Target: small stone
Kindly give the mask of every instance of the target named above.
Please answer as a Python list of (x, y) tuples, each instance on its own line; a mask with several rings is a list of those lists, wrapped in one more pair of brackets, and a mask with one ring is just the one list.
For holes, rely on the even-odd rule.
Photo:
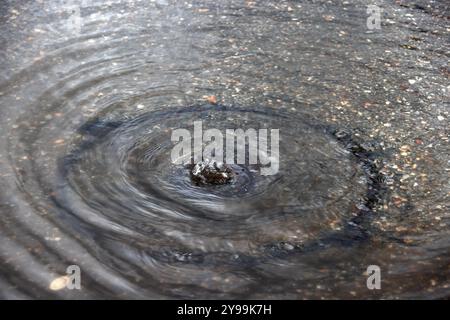
[(404, 145), (400, 147), (400, 151), (405, 152), (409, 152), (411, 149), (409, 145)]
[(216, 96), (212, 95), (213, 96), (204, 96), (203, 98), (208, 102), (212, 104), (217, 104), (217, 100)]
[(440, 121), (444, 121), (442, 120), (446, 119), (442, 116), (440, 115), (436, 118)]
[(67, 288), (66, 287), (70, 280), (69, 276), (65, 275), (67, 276), (63, 276), (53, 279), (55, 280), (52, 280), (49, 286), (49, 289), (53, 291), (59, 291), (65, 288)]

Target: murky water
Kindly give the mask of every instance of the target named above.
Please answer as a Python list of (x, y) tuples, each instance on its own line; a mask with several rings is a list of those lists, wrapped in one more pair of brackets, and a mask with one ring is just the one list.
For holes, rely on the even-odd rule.
[[(383, 10), (381, 29), (369, 31), (366, 24), (368, 1), (172, 1), (85, 1), (74, 7), (71, 1), (7, 1), (0, 4), (0, 280), (1, 298), (441, 298), (450, 296), (449, 163), (449, 8), (445, 1), (376, 1)], [(222, 185), (197, 185), (191, 180), (189, 168), (171, 163), (171, 133), (178, 128), (190, 129), (201, 119), (205, 128), (280, 129), (280, 168), (276, 175), (264, 176), (251, 165), (235, 165), (233, 182)], [(75, 263), (82, 271), (81, 290), (52, 290), (49, 285)], [(381, 268), (382, 290), (367, 290), (365, 271), (370, 264)], [(206, 102), (210, 96), (217, 96), (217, 104)]]

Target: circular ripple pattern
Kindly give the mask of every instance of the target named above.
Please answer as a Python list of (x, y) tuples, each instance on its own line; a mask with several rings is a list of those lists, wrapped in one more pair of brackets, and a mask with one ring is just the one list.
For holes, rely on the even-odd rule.
[[(64, 192), (77, 212), (86, 205), (97, 210), (90, 210), (90, 214), (102, 216), (126, 228), (135, 230), (145, 237), (154, 237), (168, 243), (178, 240), (194, 249), (245, 251), (258, 246), (259, 242), (274, 240), (278, 237), (305, 240), (316, 236), (331, 221), (345, 219), (347, 214), (351, 216), (352, 208), (365, 193), (365, 178), (357, 162), (350, 159), (350, 153), (324, 132), (307, 124), (301, 119), (292, 120), (285, 116), (272, 112), (264, 113), (264, 107), (257, 111), (233, 108), (207, 106), (203, 107), (189, 107), (172, 111), (153, 112), (142, 115), (132, 120), (108, 122), (96, 119), (80, 128), (80, 139), (74, 142), (74, 151), (62, 161), (62, 180), (67, 182)], [(208, 125), (225, 132), (225, 128), (259, 128), (262, 123), (269, 128), (281, 128), (282, 138), (280, 148), (280, 172), (272, 176), (262, 176), (257, 168), (241, 165), (234, 170), (242, 172), (232, 185), (216, 186), (197, 186), (191, 182), (189, 167), (172, 165), (170, 156), (174, 145), (171, 141), (171, 133), (183, 123), (185, 128), (192, 128), (195, 120), (203, 120), (206, 130)], [(256, 243), (252, 243), (252, 239), (261, 239)], [(61, 205), (68, 201), (61, 199)]]
[[(3, 67), (0, 82), (0, 298), (283, 298), (448, 297), (448, 220), (444, 216), (447, 178), (440, 170), (447, 165), (446, 153), (429, 148), (418, 155), (418, 167), (426, 168), (417, 187), (423, 191), (399, 184), (397, 170), (414, 167), (398, 161), (410, 158), (381, 153), (372, 137), (383, 140), (387, 152), (417, 140), (417, 136), (399, 136), (413, 131), (406, 124), (430, 123), (431, 134), (418, 126), (418, 144), (440, 146), (433, 135), (443, 127), (434, 117), (443, 81), (434, 67), (437, 61), (448, 62), (434, 32), (427, 33), (431, 40), (425, 55), (434, 59), (427, 68), (417, 69), (419, 50), (410, 50), (411, 23), (400, 20), (382, 27), (384, 32), (365, 33), (367, 2), (351, 3), (305, 2), (298, 5), (276, 1), (121, 1), (84, 1), (80, 10), (82, 29), (77, 33), (68, 14), (60, 4), (44, 8), (40, 1), (25, 3), (10, 11), (10, 4), (0, 5), (1, 42), (0, 63)], [(204, 129), (280, 129), (280, 169), (275, 176), (261, 176), (258, 166), (232, 165), (238, 175), (226, 185), (195, 185), (188, 168), (171, 163), (172, 131), (181, 127), (192, 131), (193, 121), (203, 120)], [(82, 270), (82, 290), (52, 290), (48, 285), (74, 263)], [(383, 290), (368, 292), (364, 272), (370, 264), (380, 264), (383, 274)], [(411, 89), (397, 88), (408, 79), (417, 79), (417, 72), (430, 74), (426, 103), (418, 103), (415, 86), (428, 81), (417, 81)], [(383, 2), (386, 12), (397, 12), (401, 20), (410, 14), (396, 4)], [(217, 95), (218, 105), (203, 104), (205, 96)], [(443, 22), (424, 20), (429, 25), (445, 31)], [(416, 146), (401, 151), (408, 156)], [(400, 109), (399, 123), (393, 120)], [(387, 195), (388, 184), (393, 201)]]
[[(147, 277), (163, 285), (173, 281), (173, 274), (160, 275), (174, 268), (182, 278), (178, 280), (182, 286), (194, 286), (200, 277), (205, 283), (196, 290), (218, 290), (216, 282), (227, 274), (242, 274), (237, 280), (229, 281), (230, 285), (250, 286), (253, 281), (245, 263), (240, 265), (239, 260), (257, 265), (265, 263), (273, 253), (291, 253), (311, 247), (330, 236), (337, 225), (345, 225), (359, 214), (358, 205), (363, 204), (368, 187), (366, 175), (359, 160), (322, 127), (308, 123), (305, 119), (259, 107), (258, 111), (244, 108), (204, 105), (149, 112), (131, 118), (103, 119), (99, 117), (92, 119), (79, 128), (77, 138), (72, 141), (69, 154), (60, 160), (58, 180), (60, 187), (53, 191), (53, 201), (74, 219), (87, 222), (86, 229), (94, 229), (97, 236), (139, 244), (133, 248), (139, 255), (152, 260), (153, 264), (146, 264)], [(232, 184), (213, 186), (199, 186), (191, 182), (189, 167), (171, 163), (171, 135), (174, 129), (184, 128), (192, 130), (194, 121), (203, 120), (204, 130), (214, 127), (223, 132), (228, 128), (260, 129), (262, 123), (266, 129), (280, 129), (280, 171), (274, 176), (261, 176), (257, 166), (234, 165), (234, 170), (240, 173)], [(117, 252), (108, 252), (108, 258), (121, 259)], [(268, 274), (263, 276), (270, 282), (276, 275)], [(111, 250), (105, 247), (96, 250)], [(207, 269), (209, 276), (203, 277)]]

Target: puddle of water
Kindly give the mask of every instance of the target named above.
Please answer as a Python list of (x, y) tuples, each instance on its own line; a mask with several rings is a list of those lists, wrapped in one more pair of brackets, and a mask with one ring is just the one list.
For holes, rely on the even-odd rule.
[[(427, 9), (381, 1), (386, 16), (381, 31), (366, 32), (366, 2), (331, 4), (327, 2), (266, 2), (230, 1), (181, 3), (173, 1), (86, 1), (77, 7), (52, 6), (56, 2), (1, 4), (0, 109), (0, 297), (29, 297), (91, 298), (108, 297), (149, 298), (436, 298), (449, 296), (448, 125), (448, 49), (446, 20), (445, 3), (437, 2)], [(243, 164), (232, 167), (239, 175), (225, 185), (195, 185), (187, 167), (171, 164), (171, 134), (177, 128), (190, 128), (201, 119), (206, 129), (253, 128), (280, 129), (280, 164), (278, 174), (263, 177), (257, 169)], [(48, 287), (75, 263), (82, 271), (82, 290), (53, 290)], [(382, 269), (382, 290), (371, 291), (366, 288), (366, 267), (376, 264)]]

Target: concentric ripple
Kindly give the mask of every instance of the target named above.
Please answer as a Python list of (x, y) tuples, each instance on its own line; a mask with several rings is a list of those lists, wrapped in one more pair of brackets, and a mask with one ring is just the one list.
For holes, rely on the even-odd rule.
[[(340, 223), (349, 219), (357, 212), (353, 209), (363, 198), (367, 189), (365, 176), (357, 161), (351, 159), (351, 154), (329, 135), (308, 124), (302, 119), (293, 119), (259, 107), (259, 111), (206, 105), (201, 107), (187, 107), (180, 109), (147, 113), (128, 120), (104, 120), (96, 118), (79, 129), (80, 137), (72, 142), (73, 151), (61, 161), (61, 180), (62, 189), (55, 194), (55, 199), (61, 207), (69, 207), (72, 213), (83, 220), (92, 220), (92, 216), (107, 220), (158, 247), (162, 244), (183, 247), (190, 250), (223, 251), (231, 253), (258, 254), (262, 245), (277, 241), (292, 241), (297, 244), (317, 238), (323, 233), (329, 231), (331, 222)], [(241, 173), (231, 185), (199, 187), (191, 182), (189, 168), (172, 164), (170, 155), (174, 145), (171, 141), (172, 131), (181, 127), (193, 128), (193, 121), (203, 120), (205, 129), (211, 126), (225, 132), (225, 128), (254, 128), (263, 124), (267, 128), (281, 128), (280, 155), (280, 172), (273, 176), (262, 176), (257, 169), (242, 165), (235, 170)]]
[[(193, 106), (175, 107), (147, 112), (96, 116), (86, 121), (69, 140), (64, 154), (57, 159), (59, 169), (50, 175), (34, 169), (40, 190), (46, 190), (53, 207), (58, 208), (58, 219), (65, 221), (80, 234), (93, 238), (96, 244), (96, 259), (105, 264), (120, 261), (129, 265), (130, 254), (136, 259), (146, 259), (135, 266), (145, 267), (146, 280), (161, 284), (163, 294), (176, 295), (181, 286), (193, 286), (200, 277), (205, 283), (189, 294), (203, 295), (202, 290), (232, 290), (215, 287), (223, 284), (223, 274), (233, 275), (233, 286), (251, 286), (254, 281), (248, 265), (261, 266), (273, 260), (273, 255), (297, 255), (302, 252), (317, 249), (318, 244), (348, 239), (364, 239), (363, 231), (354, 221), (370, 214), (367, 204), (371, 178), (363, 160), (345, 143), (339, 142), (343, 134), (332, 134), (332, 130), (319, 124), (308, 116), (278, 111), (261, 106), (256, 109), (208, 104)], [(172, 163), (171, 154), (174, 144), (171, 140), (173, 130), (181, 128), (192, 129), (194, 121), (203, 120), (204, 130), (214, 127), (220, 130), (235, 128), (280, 129), (280, 170), (275, 176), (262, 176), (255, 165), (231, 165), (238, 175), (231, 184), (200, 186), (192, 182), (189, 167)], [(173, 281), (172, 267), (180, 278), (175, 289), (165, 286)], [(32, 167), (46, 167), (38, 157), (33, 156)], [(276, 277), (276, 273), (262, 276), (269, 281)], [(123, 246), (131, 246), (126, 250), (116, 250)], [(47, 152), (41, 147), (38, 152)], [(355, 226), (349, 231), (349, 224)]]
[[(349, 2), (309, 1), (99, 1), (81, 1), (80, 14), (82, 28), (76, 32), (66, 8), (55, 1), (24, 1), (16, 5), (1, 3), (0, 65), (0, 297), (11, 298), (334, 298), (449, 297), (448, 183), (445, 120), (444, 92), (447, 58), (441, 39), (446, 29), (444, 20), (433, 13), (387, 1), (380, 1), (393, 23), (383, 23), (383, 32), (366, 33), (367, 0)], [(202, 121), (204, 129), (280, 129), (280, 161), (278, 174), (263, 177), (259, 165), (233, 164), (233, 181), (220, 185), (193, 184), (189, 167), (171, 163), (172, 133), (181, 128), (192, 131), (194, 121)], [(80, 266), (82, 290), (52, 290), (51, 283), (65, 274), (68, 265)], [(383, 291), (367, 290), (365, 269), (374, 263), (382, 269)], [(434, 26), (430, 32), (419, 26)], [(420, 87), (425, 81), (433, 86)]]

